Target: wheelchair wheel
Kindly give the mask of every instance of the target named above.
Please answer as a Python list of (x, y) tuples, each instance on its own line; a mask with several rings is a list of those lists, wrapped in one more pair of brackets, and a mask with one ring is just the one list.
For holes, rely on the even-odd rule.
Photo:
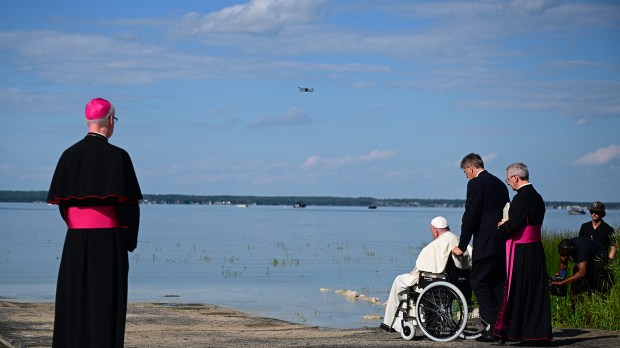
[(427, 337), (434, 341), (441, 342), (447, 342), (456, 338), (461, 335), (467, 323), (468, 315), (468, 308), (466, 300), (463, 294), (455, 285), (443, 281), (439, 281), (431, 284), (423, 289), (416, 303), (416, 312), (417, 324)]
[(408, 321), (404, 321), (402, 322), (402, 326), (401, 337), (405, 340), (411, 340), (414, 338), (415, 334), (415, 327), (412, 322)]

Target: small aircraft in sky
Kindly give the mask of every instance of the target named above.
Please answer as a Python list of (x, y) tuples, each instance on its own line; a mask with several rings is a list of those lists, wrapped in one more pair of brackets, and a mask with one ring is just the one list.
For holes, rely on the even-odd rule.
[(313, 92), (314, 90), (314, 88), (312, 87), (308, 88), (310, 87), (297, 87), (299, 88), (299, 92)]

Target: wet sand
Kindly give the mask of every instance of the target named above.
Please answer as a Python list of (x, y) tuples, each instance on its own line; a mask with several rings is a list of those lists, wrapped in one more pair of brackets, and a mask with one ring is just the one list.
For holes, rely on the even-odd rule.
[[(212, 305), (193, 304), (137, 303), (131, 303), (128, 307), (125, 347), (147, 347), (151, 348), (176, 347), (288, 347), (469, 347), (492, 346), (497, 344), (485, 343), (460, 339), (447, 343), (430, 342), (419, 330), (413, 341), (406, 342), (396, 333), (388, 333), (375, 327), (358, 329), (333, 329), (308, 326), (253, 315), (230, 309)], [(53, 321), (53, 303), (25, 303), (6, 300), (0, 300), (0, 347), (51, 347)], [(558, 347), (562, 346), (579, 347), (620, 347), (620, 332), (585, 329), (554, 329), (554, 340), (547, 346)], [(519, 346), (519, 342), (509, 343), (505, 346)]]

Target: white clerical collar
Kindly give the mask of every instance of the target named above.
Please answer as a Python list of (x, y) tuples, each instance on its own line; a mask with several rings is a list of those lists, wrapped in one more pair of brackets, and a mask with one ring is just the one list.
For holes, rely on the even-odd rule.
[(99, 135), (107, 139), (107, 136), (104, 134), (99, 132), (91, 131), (88, 133), (93, 134)]
[(517, 190), (521, 189), (523, 187), (529, 185), (533, 185), (531, 183), (527, 183), (525, 184), (524, 184), (518, 187)]

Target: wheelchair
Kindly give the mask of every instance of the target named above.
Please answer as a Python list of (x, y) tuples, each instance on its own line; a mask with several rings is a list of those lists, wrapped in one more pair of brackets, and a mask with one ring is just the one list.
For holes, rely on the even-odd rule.
[[(431, 340), (439, 342), (448, 342), (460, 337), (464, 339), (475, 339), (481, 336), (482, 331), (489, 328), (480, 318), (476, 302), (472, 297), (472, 292), (469, 282), (469, 269), (464, 270), (456, 267), (450, 256), (444, 273), (420, 272), (418, 284), (408, 288), (406, 298), (401, 300), (391, 325), (391, 328), (400, 319), (401, 330), (401, 337), (406, 340), (413, 340), (417, 327)], [(398, 315), (402, 314), (402, 320)]]

